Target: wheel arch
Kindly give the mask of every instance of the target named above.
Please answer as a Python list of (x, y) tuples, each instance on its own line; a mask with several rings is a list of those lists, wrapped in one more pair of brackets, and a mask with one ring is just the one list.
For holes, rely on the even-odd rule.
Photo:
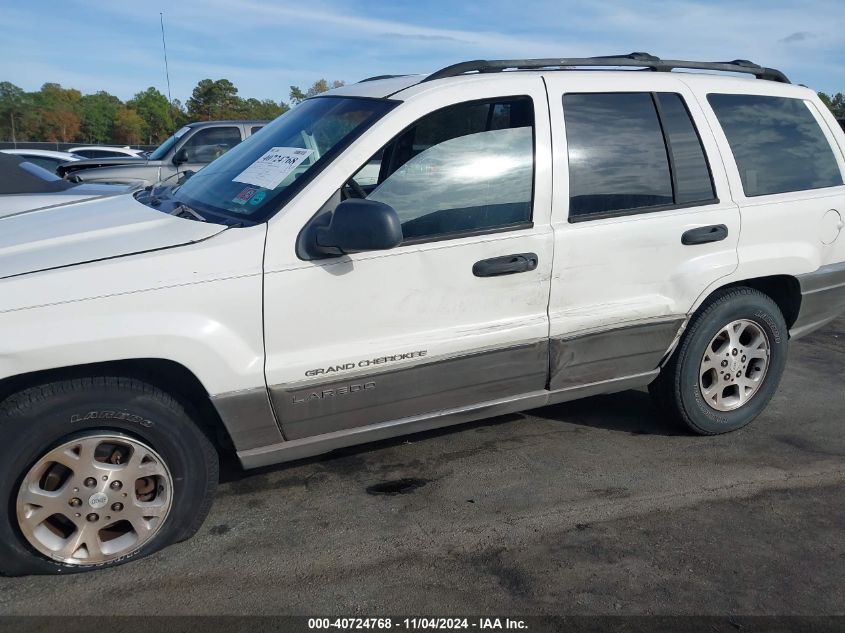
[(92, 376), (113, 376), (133, 378), (149, 383), (176, 398), (212, 442), (220, 455), (234, 455), (234, 448), (230, 434), (205, 387), (196, 375), (184, 365), (172, 360), (160, 358), (136, 358), (132, 359), (99, 362), (33, 371), (0, 379), (0, 403), (12, 395), (25, 389), (52, 382)]
[(786, 274), (779, 274), (735, 280), (709, 288), (706, 292), (702, 293), (690, 311), (686, 322), (675, 338), (659, 364), (662, 369), (669, 361), (674, 354), (682, 338), (691, 317), (707, 303), (709, 299), (717, 293), (731, 288), (748, 287), (755, 289), (769, 297), (774, 301), (780, 310), (789, 330), (797, 322), (801, 308), (802, 296), (800, 283), (795, 276)]
[(802, 296), (800, 283), (795, 276), (784, 274), (773, 275), (736, 280), (717, 287), (702, 295), (695, 307), (694, 311), (699, 309), (715, 293), (726, 289), (738, 287), (750, 287), (770, 297), (780, 310), (789, 329), (797, 322), (801, 307)]

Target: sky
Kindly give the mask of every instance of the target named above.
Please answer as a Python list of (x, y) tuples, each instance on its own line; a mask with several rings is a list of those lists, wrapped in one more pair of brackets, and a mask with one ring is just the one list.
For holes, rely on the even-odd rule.
[(645, 51), (663, 58), (706, 60), (746, 59), (784, 71), (791, 80), (829, 93), (845, 92), (845, 2), (841, 0), (806, 0), (802, 2), (752, 1), (605, 0), (582, 3), (559, 0), (442, 0), (407, 2), (400, 0), (219, 0), (163, 2), (152, 0), (0, 0), (0, 78), (31, 91), (50, 81), (88, 93), (103, 89), (125, 100), (151, 85), (167, 94), (159, 15), (163, 11), (172, 97), (186, 102), (198, 80), (228, 78), (238, 87), (240, 96), (287, 101), (290, 84), (306, 87), (320, 78), (353, 82), (372, 75), (426, 72), (460, 61), (475, 59), (593, 56)]

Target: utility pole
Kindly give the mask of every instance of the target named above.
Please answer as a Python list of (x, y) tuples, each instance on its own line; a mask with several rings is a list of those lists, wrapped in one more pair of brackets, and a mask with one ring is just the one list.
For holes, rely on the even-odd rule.
[(11, 130), (12, 134), (12, 141), (15, 148), (16, 148), (16, 138), (15, 123), (14, 118), (15, 114), (12, 110), (12, 112), (10, 112)]
[(168, 64), (166, 46), (165, 35), (163, 23), (163, 12), (160, 12), (160, 19), (162, 39), (163, 46), (166, 75), (168, 96), (168, 100), (169, 104), (172, 104), (171, 91)]

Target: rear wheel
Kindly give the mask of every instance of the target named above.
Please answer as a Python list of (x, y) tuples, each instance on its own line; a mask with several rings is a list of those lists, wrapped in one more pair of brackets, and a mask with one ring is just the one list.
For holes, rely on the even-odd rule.
[(57, 382), (21, 392), (0, 404), (0, 490), (9, 511), (0, 515), (0, 572), (9, 575), (76, 572), (120, 564), (146, 555), (194, 534), (210, 508), (218, 472), (217, 456), (211, 444), (177, 401), (157, 388), (133, 379), (104, 377)]
[(776, 391), (786, 362), (788, 342), (788, 329), (779, 308), (770, 297), (754, 289), (739, 287), (719, 291), (705, 303), (693, 317), (675, 352), (649, 390), (661, 409), (670, 416), (681, 421), (696, 433), (710, 435), (736, 430), (748, 424), (761, 413)]

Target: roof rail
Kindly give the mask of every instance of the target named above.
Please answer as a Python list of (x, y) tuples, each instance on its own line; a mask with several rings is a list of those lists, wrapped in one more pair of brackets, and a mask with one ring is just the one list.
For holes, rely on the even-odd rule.
[(787, 77), (779, 70), (763, 67), (746, 60), (738, 60), (719, 62), (706, 62), (675, 60), (663, 60), (647, 53), (635, 52), (630, 54), (582, 58), (560, 58), (508, 60), (477, 60), (458, 63), (444, 68), (427, 76), (422, 82), (461, 75), (469, 72), (488, 73), (515, 70), (548, 69), (578, 67), (635, 67), (666, 72), (676, 69), (692, 69), (753, 74), (756, 78), (785, 83), (790, 83)]
[(358, 81), (357, 83), (363, 83), (373, 81), (403, 77), (408, 75), (404, 74), (386, 74), (384, 75), (380, 75), (369, 77), (363, 79)]

